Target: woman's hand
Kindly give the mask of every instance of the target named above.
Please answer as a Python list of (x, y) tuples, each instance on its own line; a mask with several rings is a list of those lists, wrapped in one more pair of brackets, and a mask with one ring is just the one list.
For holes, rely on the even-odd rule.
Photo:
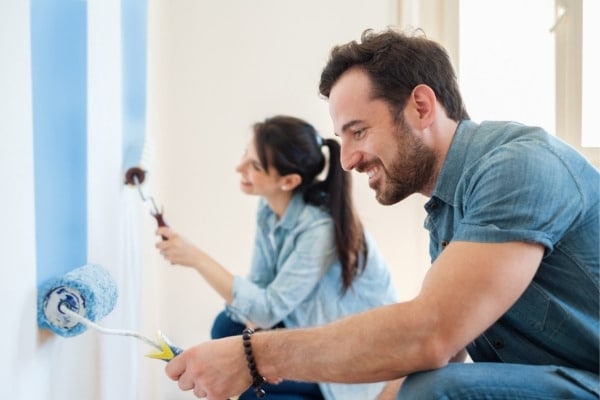
[(233, 297), (232, 291), (233, 281), (233, 275), (226, 269), (206, 253), (185, 240), (170, 228), (165, 226), (157, 229), (156, 234), (166, 238), (156, 243), (155, 247), (159, 250), (161, 255), (172, 264), (176, 264), (193, 268), (197, 272), (223, 297), (227, 304), (231, 304)]
[(197, 268), (199, 260), (202, 256), (202, 252), (194, 246), (185, 240), (178, 234), (169, 227), (160, 227), (156, 230), (156, 234), (166, 238), (156, 243), (155, 247), (159, 250), (161, 255), (172, 264), (176, 264), (191, 267)]

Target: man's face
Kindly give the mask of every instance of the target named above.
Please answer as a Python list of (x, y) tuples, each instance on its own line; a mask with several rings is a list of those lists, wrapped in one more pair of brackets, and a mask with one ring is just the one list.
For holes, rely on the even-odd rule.
[(388, 205), (396, 203), (413, 194), (422, 191), (431, 178), (436, 159), (435, 153), (425, 145), (413, 128), (407, 123), (403, 115), (393, 116), (389, 106), (384, 100), (371, 98), (371, 81), (365, 72), (356, 68), (347, 71), (341, 76), (332, 88), (329, 99), (329, 106), (335, 133), (341, 140), (341, 162), (344, 169), (367, 173), (369, 180), (369, 186), (376, 191), (376, 198), (381, 204)]

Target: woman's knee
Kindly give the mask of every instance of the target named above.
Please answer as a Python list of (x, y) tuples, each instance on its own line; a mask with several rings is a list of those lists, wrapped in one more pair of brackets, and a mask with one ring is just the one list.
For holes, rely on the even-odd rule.
[(211, 330), (211, 338), (214, 339), (237, 335), (240, 335), (245, 327), (245, 325), (237, 322), (233, 320), (227, 315), (226, 311), (223, 311), (218, 314), (213, 323)]

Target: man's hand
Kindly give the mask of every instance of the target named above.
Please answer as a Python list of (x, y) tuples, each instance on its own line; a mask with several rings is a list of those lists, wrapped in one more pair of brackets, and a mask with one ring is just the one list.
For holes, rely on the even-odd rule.
[(251, 379), (245, 358), (241, 336), (235, 336), (202, 343), (187, 350), (169, 362), (166, 367), (165, 372), (172, 380), (177, 381), (180, 389), (186, 391), (193, 390), (195, 397), (219, 400), (235, 397), (244, 392), (251, 385)]

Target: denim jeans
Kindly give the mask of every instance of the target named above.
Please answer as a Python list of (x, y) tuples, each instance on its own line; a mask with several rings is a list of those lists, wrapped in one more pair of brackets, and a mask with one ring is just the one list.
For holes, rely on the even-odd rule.
[(513, 400), (517, 399), (538, 400), (574, 399), (583, 400), (598, 400), (598, 375), (589, 372), (554, 366), (479, 362), (475, 363), (452, 363), (441, 369), (413, 374), (406, 378), (398, 395), (397, 399), (424, 400)]
[[(318, 385), (314, 383), (309, 383), (290, 381), (284, 381), (275, 385), (271, 384), (267, 384), (263, 386), (267, 394), (268, 400), (324, 400)], [(246, 326), (233, 320), (223, 311), (216, 317), (211, 330), (211, 337), (215, 339), (229, 336), (240, 335)], [(248, 400), (257, 398), (252, 389), (251, 387), (238, 398), (241, 400)], [(275, 327), (283, 327), (281, 324)]]

